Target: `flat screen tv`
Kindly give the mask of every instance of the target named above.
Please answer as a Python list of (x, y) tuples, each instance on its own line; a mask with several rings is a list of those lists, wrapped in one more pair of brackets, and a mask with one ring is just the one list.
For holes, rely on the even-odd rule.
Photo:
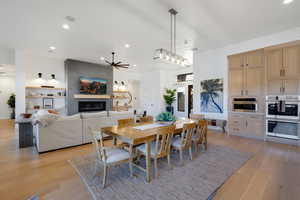
[(106, 80), (99, 78), (81, 77), (80, 78), (80, 94), (85, 94), (98, 95), (102, 95), (107, 94), (107, 80)]

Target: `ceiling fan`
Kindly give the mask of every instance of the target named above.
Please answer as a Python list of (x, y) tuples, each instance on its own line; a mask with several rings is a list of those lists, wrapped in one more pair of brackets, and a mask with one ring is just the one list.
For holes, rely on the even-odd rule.
[(123, 68), (127, 68), (131, 65), (129, 64), (122, 64), (122, 62), (121, 61), (117, 62), (114, 61), (115, 52), (112, 52), (112, 62), (110, 62), (106, 60), (105, 61), (105, 62), (113, 67), (117, 68), (115, 69)]

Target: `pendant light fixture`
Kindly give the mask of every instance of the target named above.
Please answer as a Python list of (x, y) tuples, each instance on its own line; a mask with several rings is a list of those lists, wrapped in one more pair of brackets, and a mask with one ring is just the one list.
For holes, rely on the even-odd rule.
[(173, 8), (168, 11), (170, 14), (170, 29), (171, 27), (170, 36), (170, 42), (171, 40), (170, 50), (168, 50), (161, 48), (155, 50), (154, 58), (152, 59), (156, 60), (159, 60), (166, 61), (170, 63), (180, 65), (184, 67), (190, 66), (189, 65), (188, 60), (184, 57), (176, 53), (176, 15), (179, 13), (174, 9)]

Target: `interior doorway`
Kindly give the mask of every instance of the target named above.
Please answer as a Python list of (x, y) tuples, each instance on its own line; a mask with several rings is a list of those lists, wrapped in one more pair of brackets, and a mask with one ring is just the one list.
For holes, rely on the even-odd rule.
[(188, 117), (190, 117), (191, 112), (192, 114), (193, 108), (193, 85), (188, 85)]

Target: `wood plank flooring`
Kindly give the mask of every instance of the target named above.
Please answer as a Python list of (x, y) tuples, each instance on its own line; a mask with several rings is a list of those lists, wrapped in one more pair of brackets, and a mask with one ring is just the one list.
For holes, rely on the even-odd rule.
[[(90, 195), (81, 181), (79, 177), (69, 164), (67, 160), (74, 156), (90, 153), (92, 150), (92, 145), (86, 145), (60, 150), (39, 155), (34, 148), (18, 149), (18, 137), (15, 133), (13, 121), (5, 120), (0, 120), (0, 199), (15, 200), (23, 200), (33, 195), (38, 194), (43, 199), (70, 199), (74, 200), (91, 199)], [(242, 138), (235, 136), (226, 136), (222, 134), (210, 131), (208, 139), (210, 143), (230, 147), (245, 152), (250, 152), (255, 155), (231, 177), (226, 182), (220, 189), (215, 198), (217, 200), (300, 200), (300, 148), (294, 146), (265, 142)]]

